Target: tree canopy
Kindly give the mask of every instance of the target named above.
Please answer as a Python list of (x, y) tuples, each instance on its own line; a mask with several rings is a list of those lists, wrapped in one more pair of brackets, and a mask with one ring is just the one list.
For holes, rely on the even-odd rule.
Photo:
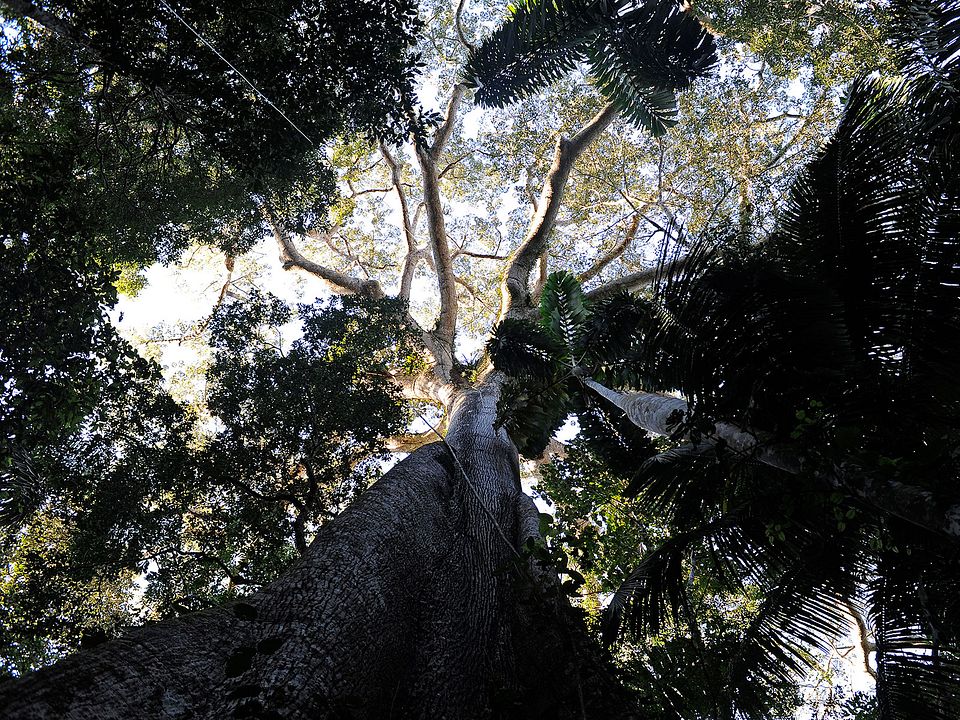
[[(956, 3), (526, 2), (504, 13), (500, 6), (311, 3), (106, 6), (97, 2), (39, 4), (5, 0), (2, 62), (2, 340), (0, 355), (5, 573), (0, 584), (3, 668), (17, 674), (119, 632), (128, 623), (194, 611), (263, 587), (303, 553), (320, 527), (380, 475), (389, 450), (409, 451), (442, 435), (453, 397), (493, 371), (508, 374), (498, 420), (530, 461), (557, 450), (556, 430), (576, 414), (581, 437), (539, 472), (539, 491), (556, 512), (523, 557), (559, 568), (567, 592), (614, 646), (625, 677), (650, 717), (784, 716), (798, 707), (798, 679), (858, 620), (870, 620), (882, 718), (954, 716), (957, 690), (954, 543), (956, 295)], [(120, 287), (135, 295), (153, 262), (175, 264), (200, 247), (217, 262), (217, 291), (175, 344), (196, 349), (198, 386), (174, 400), (154, 358), (168, 363), (159, 332), (130, 343), (107, 317)], [(264, 241), (276, 248), (282, 266), (344, 297), (285, 303), (262, 287)], [(631, 392), (681, 403), (660, 430), (631, 423)], [(744, 450), (724, 428), (754, 438)], [(772, 468), (763, 452), (787, 459)]]

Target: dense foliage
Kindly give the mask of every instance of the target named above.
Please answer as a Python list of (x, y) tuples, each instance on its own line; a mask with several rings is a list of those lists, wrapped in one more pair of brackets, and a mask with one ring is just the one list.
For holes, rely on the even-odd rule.
[[(211, 401), (202, 419), (176, 405), (163, 388), (158, 367), (143, 360), (106, 318), (121, 289), (143, 285), (140, 269), (157, 261), (172, 262), (193, 242), (217, 246), (231, 257), (246, 251), (265, 231), (260, 206), (267, 201), (285, 226), (301, 229), (319, 222), (336, 193), (335, 178), (321, 144), (345, 132), (394, 139), (420, 123), (411, 104), (416, 61), (409, 51), (420, 22), (410, 3), (319, 3), (294, 1), (276, 4), (203, 3), (177, 10), (167, 3), (5, 2), (0, 40), (0, 378), (0, 461), (5, 577), (2, 589), (4, 670), (22, 670), (53, 659), (88, 635), (98, 637), (132, 620), (202, 606), (224, 591), (272, 578), (327, 513), (376, 472), (361, 461), (400, 419), (395, 401), (356, 367), (372, 359), (371, 343), (396, 341), (394, 319), (350, 305), (338, 310), (305, 309), (303, 317), (313, 334), (292, 348), (256, 348), (257, 324), (271, 320), (257, 304), (227, 309), (233, 324), (218, 320), (220, 348), (210, 381)], [(331, 412), (316, 417), (267, 415), (266, 398), (292, 393), (307, 407), (327, 406), (306, 383), (336, 376), (337, 392), (359, 392), (371, 406), (361, 419)], [(288, 440), (238, 474), (236, 464), (250, 456), (255, 431), (270, 424)], [(254, 500), (268, 477), (282, 498)], [(259, 416), (233, 416), (233, 402), (262, 408)], [(362, 330), (331, 327), (352, 317)], [(209, 416), (223, 415), (228, 424), (211, 428)], [(323, 471), (304, 475), (321, 458)], [(286, 377), (266, 377), (287, 367)]]
[[(520, 379), (504, 413), (536, 452), (570, 411), (579, 411), (586, 438), (596, 440), (610, 467), (630, 478), (623, 494), (640, 498), (670, 526), (669, 534), (627, 575), (606, 611), (606, 633), (611, 641), (623, 627), (638, 636), (661, 633), (666, 622), (688, 623), (693, 641), (704, 618), (683, 568), (706, 566), (726, 593), (746, 589), (760, 597), (726, 663), (725, 708), (761, 718), (769, 714), (770, 687), (805, 669), (811, 647), (825, 648), (846, 630), (858, 605), (866, 606), (875, 629), (880, 717), (954, 717), (960, 702), (956, 546), (958, 411), (956, 384), (960, 321), (957, 237), (960, 214), (957, 159), (957, 33), (960, 11), (953, 3), (909, 8), (910, 40), (900, 44), (905, 77), (860, 79), (849, 91), (843, 119), (833, 139), (795, 185), (775, 232), (761, 244), (745, 245), (736, 231), (692, 240), (674, 227), (664, 241), (676, 251), (647, 297), (622, 294), (589, 306), (572, 276), (555, 274), (544, 289), (541, 324), (503, 323), (490, 346), (495, 364)], [(605, 403), (579, 384), (587, 376), (648, 391), (680, 392), (692, 405), (674, 418), (676, 447), (660, 451), (646, 438), (607, 421), (605, 437), (596, 435), (592, 416)], [(742, 456), (718, 439), (718, 421), (749, 429), (759, 439), (755, 453)], [(796, 459), (796, 469), (766, 465), (758, 449), (766, 444)]]
[(139, 373), (110, 391), (78, 427), (41, 452), (19, 451), (4, 474), (2, 553), (8, 566), (0, 591), (3, 670), (21, 672), (112, 633), (133, 622), (195, 610), (253, 590), (274, 579), (305, 548), (318, 527), (379, 475), (383, 437), (404, 427), (405, 415), (382, 375), (406, 344), (401, 312), (394, 303), (369, 304), (350, 299), (335, 304), (302, 306), (296, 314), (273, 297), (256, 297), (225, 305), (213, 320), (215, 353), (209, 374), (205, 421), (174, 403), (161, 388), (158, 369), (137, 357)]
[[(956, 577), (951, 540), (899, 512), (876, 489), (896, 487), (948, 510), (955, 485), (956, 205), (956, 4), (919, 2), (893, 22), (916, 40), (905, 80), (858, 80), (836, 137), (796, 185), (792, 181), (838, 116), (837, 84), (889, 61), (887, 3), (706, 1), (692, 3), (523, 2), (487, 41), (472, 45), (465, 37), (501, 17), (501, 9), (425, 6), (438, 19), (420, 43), (442, 61), (428, 79), (443, 91), (466, 74), (482, 105), (514, 107), (453, 128), (448, 148), (434, 159), (448, 217), (446, 228), (460, 300), (460, 338), (469, 345), (488, 330), (502, 262), (537, 208), (532, 186), (551, 162), (554, 130), (570, 136), (609, 99), (627, 118), (580, 160), (545, 257), (540, 324), (504, 322), (489, 348), (495, 364), (513, 375), (500, 416), (527, 457), (539, 456), (565, 417), (576, 412), (582, 435), (566, 460), (545, 471), (541, 489), (557, 507), (545, 554), (564, 563), (564, 587), (598, 618), (601, 601), (619, 588), (604, 628), (650, 717), (785, 716), (799, 703), (796, 684), (818, 647), (844, 632), (852, 612), (869, 607), (877, 633), (883, 717), (952, 716), (957, 698)], [(283, 2), (278, 5), (168, 4), (7, 3), (0, 64), (0, 365), (2, 581), (0, 589), (3, 671), (20, 672), (104, 639), (128, 623), (200, 608), (268, 583), (305, 548), (316, 529), (379, 473), (383, 435), (403, 430), (406, 417), (383, 377), (423, 371), (410, 317), (429, 327), (436, 304), (422, 289), (396, 303), (352, 299), (290, 308), (269, 295), (224, 285), (219, 311), (194, 334), (212, 356), (189, 408), (170, 400), (156, 367), (140, 358), (105, 319), (119, 284), (137, 288), (143, 266), (176, 259), (191, 242), (217, 247), (232, 270), (265, 231), (264, 208), (315, 258), (381, 289), (401, 280), (412, 257), (414, 284), (439, 273), (430, 244), (418, 246), (417, 225), (429, 200), (401, 144), (407, 131), (422, 138), (434, 116), (414, 108), (408, 45), (419, 22), (409, 4)], [(692, 403), (670, 441), (650, 439), (582, 385), (587, 376), (624, 388), (683, 393)], [(800, 475), (772, 470), (713, 441), (722, 420), (789, 447), (805, 462)], [(645, 268), (652, 254), (638, 227), (685, 261), (662, 273), (650, 293), (591, 293), (602, 282)], [(174, 9), (270, 98), (267, 103), (177, 18)], [(678, 97), (717, 58), (714, 79)], [(473, 378), (477, 365), (456, 361), (458, 378)], [(395, 193), (406, 206), (399, 213), (382, 199)], [(546, 278), (547, 265), (572, 271)], [(683, 132), (663, 134), (679, 118)]]
[[(116, 300), (115, 280), (155, 261), (173, 261), (192, 242), (215, 244), (233, 255), (247, 250), (265, 231), (260, 205), (267, 201), (285, 224), (297, 229), (316, 224), (335, 195), (334, 175), (320, 145), (338, 133), (362, 131), (391, 139), (404, 133), (412, 121), (412, 80), (416, 65), (408, 50), (420, 21), (408, 3), (318, 3), (294, 1), (268, 6), (207, 3), (181, 13), (185, 26), (164, 3), (50, 2), (12, 2), (3, 11), (0, 51), (0, 323), (5, 329), (0, 347), (0, 446), (7, 463), (14, 443), (32, 448), (75, 426), (98, 403), (98, 387), (109, 384), (117, 356), (127, 353), (103, 314)], [(193, 28), (236, 65), (273, 104), (268, 103), (194, 35)], [(377, 62), (369, 62), (372, 38), (376, 38)], [(276, 110), (295, 119), (296, 130)]]

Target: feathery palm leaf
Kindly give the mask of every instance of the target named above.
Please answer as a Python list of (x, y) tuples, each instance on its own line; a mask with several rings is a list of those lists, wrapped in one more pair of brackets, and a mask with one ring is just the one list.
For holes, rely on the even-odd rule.
[(549, 333), (542, 328), (527, 322), (513, 319), (506, 319), (495, 327), (487, 347), (495, 367), (514, 377), (529, 377), (541, 380), (549, 380), (555, 377), (560, 370), (559, 359), (565, 348)]
[(582, 351), (581, 344), (582, 327), (588, 317), (588, 310), (580, 285), (572, 274), (565, 272), (556, 272), (549, 275), (542, 292), (540, 306), (541, 325), (557, 342), (561, 343), (569, 359), (576, 363), (576, 356)]
[(633, 635), (656, 634), (668, 618), (681, 622), (693, 622), (693, 618), (685, 614), (688, 607), (681, 563), (692, 547), (734, 530), (743, 519), (739, 513), (732, 512), (687, 531), (674, 535), (646, 557), (621, 584), (609, 602), (604, 612), (602, 626), (602, 638), (608, 645), (618, 638), (625, 625)]
[(764, 698), (755, 690), (804, 675), (816, 665), (817, 657), (812, 651), (826, 652), (836, 640), (846, 634), (851, 624), (848, 608), (856, 593), (859, 568), (857, 533), (826, 534), (804, 528), (788, 527), (782, 539), (756, 544), (760, 551), (752, 567), (751, 579), (759, 584), (762, 594), (761, 604), (745, 631), (728, 669), (730, 704), (747, 717), (764, 718)]
[(7, 460), (8, 465), (0, 470), (0, 529), (17, 529), (43, 501), (43, 480), (36, 471), (28, 454), (18, 447)]
[(675, 2), (644, 3), (614, 17), (606, 17), (598, 35), (586, 50), (591, 75), (595, 78), (601, 91), (631, 122), (658, 137), (677, 122), (678, 107), (676, 91), (687, 88), (696, 78), (707, 74), (718, 60), (712, 38), (692, 15), (682, 10)]
[(922, 553), (886, 553), (880, 561), (877, 578), (871, 583), (869, 598), (876, 635), (878, 678), (878, 698), (882, 717), (919, 717), (943, 720), (960, 716), (960, 581), (960, 563), (955, 556)]
[(687, 88), (694, 79), (708, 73), (718, 61), (713, 39), (692, 14), (685, 12), (675, 0), (592, 0), (527, 0), (512, 9), (508, 20), (472, 52), (464, 71), (465, 84), (477, 88), (476, 101), (485, 106), (505, 106), (564, 76), (585, 59), (602, 92), (628, 119), (658, 137), (677, 121), (677, 91)]
[(606, 14), (618, 12), (618, 5), (607, 0), (522, 0), (519, 4), (510, 6), (507, 20), (472, 52), (463, 71), (464, 81), (468, 87), (476, 88), (476, 101), (486, 107), (503, 107), (566, 75), (581, 61), (583, 45), (597, 33), (596, 28)]
[[(708, 539), (715, 572), (761, 588), (763, 600), (730, 669), (731, 699), (739, 712), (762, 718), (762, 699), (749, 691), (804, 669), (810, 652), (842, 634), (846, 625), (844, 605), (872, 577), (868, 600), (877, 634), (878, 696), (883, 720), (957, 717), (960, 712), (960, 568), (950, 541), (857, 499), (859, 490), (877, 480), (927, 492), (945, 508), (958, 503), (960, 400), (960, 182), (960, 94), (956, 79), (960, 2), (930, 1), (909, 4), (924, 33), (910, 51), (906, 78), (868, 78), (853, 84), (837, 134), (796, 184), (776, 232), (761, 246), (744, 249), (709, 241), (694, 244), (692, 257), (675, 276), (663, 279), (638, 331), (644, 340), (631, 358), (647, 389), (681, 390), (701, 417), (746, 425), (794, 444), (818, 471), (789, 483), (760, 467), (725, 488), (719, 502), (702, 508), (706, 520), (724, 504), (741, 507), (748, 518), (765, 518), (776, 530), (748, 521)], [(670, 545), (642, 563), (611, 603), (609, 628), (652, 629), (659, 609), (672, 603), (667, 587)], [(707, 483), (679, 476), (683, 462), (646, 461), (671, 480), (659, 485), (651, 473), (635, 475), (634, 488), (677, 503)], [(840, 480), (839, 492), (824, 479)]]

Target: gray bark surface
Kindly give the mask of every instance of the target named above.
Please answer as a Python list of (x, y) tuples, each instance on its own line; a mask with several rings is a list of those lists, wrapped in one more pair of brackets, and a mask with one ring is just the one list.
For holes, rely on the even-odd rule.
[(494, 382), (457, 398), (447, 442), (423, 446), (397, 465), (342, 514), (322, 528), (305, 557), (277, 581), (242, 604), (146, 626), (17, 681), (0, 685), (0, 717), (12, 720), (171, 718), (533, 718), (632, 717), (621, 689), (587, 635), (555, 590), (555, 574), (527, 567), (518, 549), (527, 537), (537, 537), (537, 510), (520, 489), (517, 452), (503, 431), (493, 428), (498, 383)]

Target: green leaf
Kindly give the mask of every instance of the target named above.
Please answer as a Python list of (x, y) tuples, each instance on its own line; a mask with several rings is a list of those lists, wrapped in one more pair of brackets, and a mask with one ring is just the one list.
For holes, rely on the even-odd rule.
[(580, 350), (579, 340), (582, 333), (582, 327), (588, 318), (586, 302), (580, 285), (575, 276), (567, 272), (550, 273), (542, 293), (540, 307), (541, 323), (549, 335), (563, 347), (568, 357), (573, 358)]
[(547, 380), (556, 376), (559, 370), (558, 358), (563, 354), (563, 346), (541, 328), (528, 322), (512, 319), (506, 319), (495, 327), (487, 347), (495, 368), (517, 378), (533, 378)]
[(582, 0), (524, 0), (519, 5), (511, 6), (509, 18), (472, 52), (464, 69), (464, 83), (476, 89), (475, 102), (488, 107), (503, 107), (566, 75), (582, 58), (582, 49), (596, 34), (601, 18), (621, 4), (603, 0), (591, 2)]
[(682, 11), (676, 3), (660, 2), (641, 5), (620, 16), (607, 18), (601, 31), (586, 51), (591, 73), (603, 94), (633, 123), (657, 137), (676, 124), (678, 109), (676, 91), (687, 88), (694, 79), (708, 73), (717, 62), (716, 49), (712, 38), (692, 15)]

